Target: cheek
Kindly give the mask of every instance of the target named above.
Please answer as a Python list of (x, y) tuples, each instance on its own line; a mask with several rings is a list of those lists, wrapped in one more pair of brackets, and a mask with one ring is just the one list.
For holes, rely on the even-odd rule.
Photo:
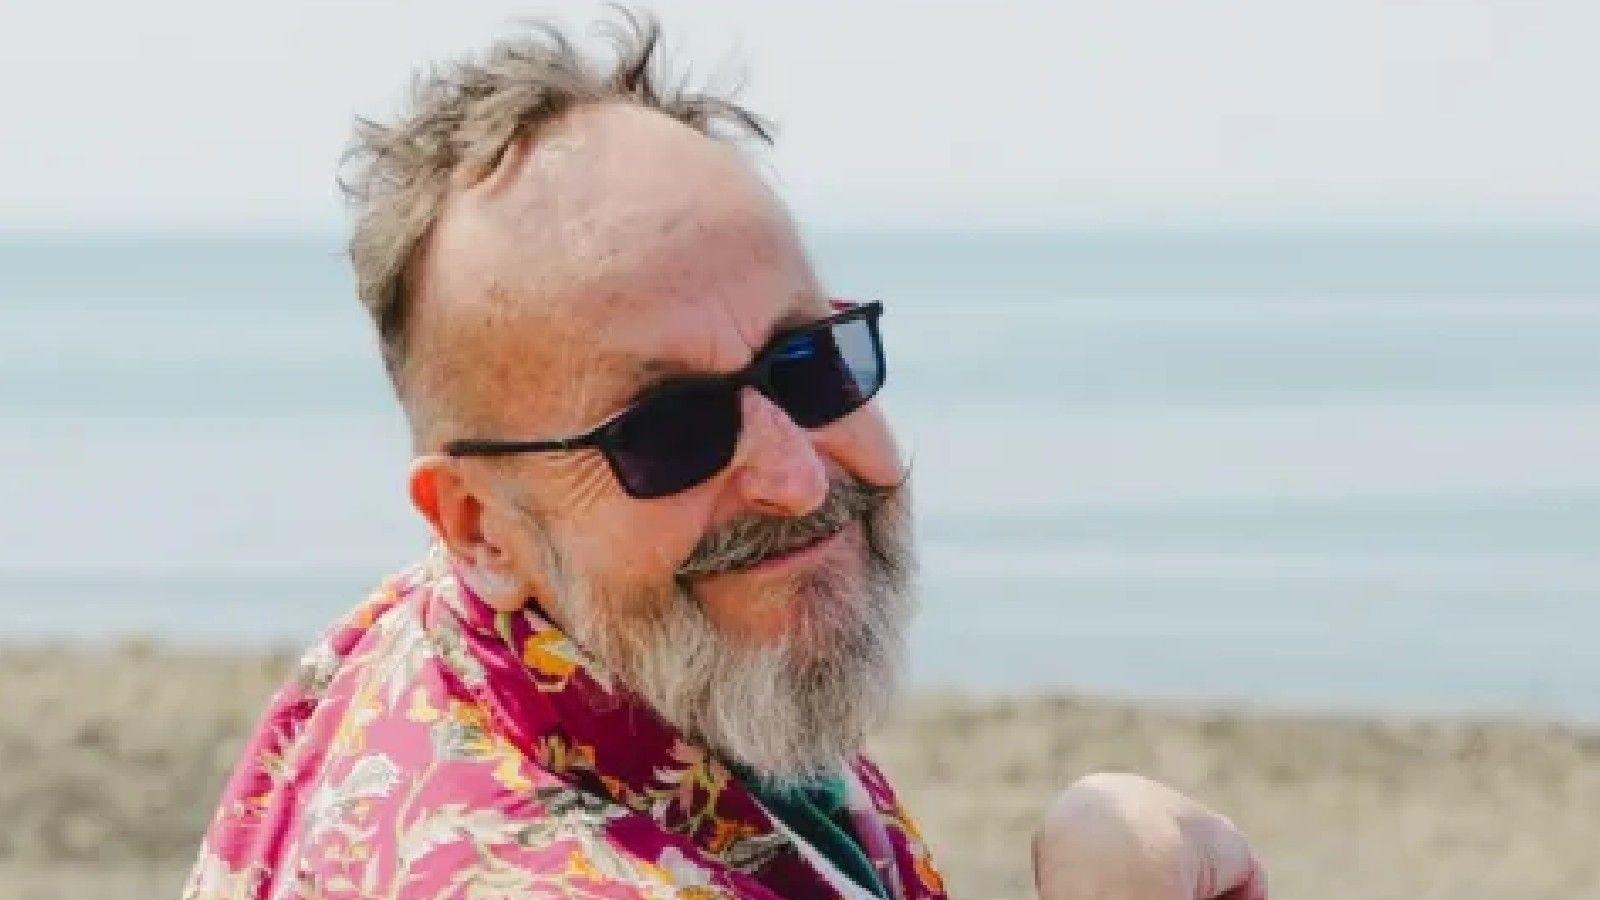
[(844, 419), (816, 432), (815, 445), (830, 459), (852, 474), (872, 484), (887, 485), (898, 483), (904, 477), (904, 464), (892, 432), (878, 404), (874, 401)]
[(617, 483), (607, 463), (596, 453), (544, 459), (532, 489), (552, 538), (567, 568), (579, 577), (596, 579), (616, 585), (631, 583), (652, 584), (671, 574), (700, 537), (699, 526), (705, 521), (693, 503), (683, 503), (678, 496), (643, 502), (627, 496)]
[(590, 504), (570, 517), (563, 516), (562, 535), (570, 566), (580, 575), (617, 583), (657, 584), (672, 575), (706, 531), (706, 512), (693, 502), (674, 497), (640, 502), (624, 495)]

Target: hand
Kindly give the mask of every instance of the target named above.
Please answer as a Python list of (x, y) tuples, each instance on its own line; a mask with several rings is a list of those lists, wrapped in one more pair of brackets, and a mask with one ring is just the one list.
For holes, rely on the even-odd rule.
[(1105, 773), (1085, 776), (1058, 795), (1033, 843), (1036, 886), (1041, 900), (1267, 900), (1266, 874), (1233, 822), (1160, 783), (1135, 775)]

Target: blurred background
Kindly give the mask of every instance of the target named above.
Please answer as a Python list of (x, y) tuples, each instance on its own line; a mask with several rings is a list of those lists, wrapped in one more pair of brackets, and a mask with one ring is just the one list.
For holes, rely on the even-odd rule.
[[(891, 375), (884, 402), (914, 461), (923, 583), (914, 672), (920, 695), (879, 748), (963, 897), (1026, 896), (1026, 860), (1018, 842), (1052, 789), (1093, 768), (1131, 768), (1169, 779), (1234, 815), (1264, 849), (1282, 897), (1600, 897), (1600, 653), (1600, 466), (1600, 117), (1592, 113), (1600, 7), (1582, 0), (1284, 0), (1271, 4), (1125, 0), (1119, 3), (656, 3), (674, 59), (715, 84), (747, 79), (744, 100), (780, 124), (763, 164), (802, 222), (823, 276), (841, 294), (884, 300)], [(0, 897), (171, 896), (238, 746), (293, 651), (427, 541), (401, 490), (408, 446), (342, 252), (345, 222), (332, 176), (353, 116), (392, 113), (413, 67), (477, 49), (521, 14), (553, 14), (581, 31), (604, 7), (499, 3), (23, 3), (0, 10), (0, 411), (0, 771)]]

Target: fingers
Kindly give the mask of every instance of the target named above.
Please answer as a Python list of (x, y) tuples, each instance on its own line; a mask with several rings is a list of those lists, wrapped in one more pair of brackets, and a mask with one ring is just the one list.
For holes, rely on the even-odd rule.
[(1220, 895), (1217, 900), (1268, 900), (1266, 871), (1256, 864), (1251, 870), (1244, 882)]
[(1212, 900), (1219, 897), (1234, 900), (1229, 893), (1248, 884), (1258, 867), (1248, 842), (1231, 821), (1185, 798), (1188, 807), (1179, 817), (1179, 828), (1191, 852), (1195, 867), (1193, 880), (1195, 900)]
[(1192, 900), (1191, 882), (1183, 880), (1195, 871), (1165, 788), (1134, 776), (1104, 773), (1084, 777), (1058, 795), (1034, 840), (1035, 885), (1041, 900)]
[(1160, 783), (1132, 775), (1101, 773), (1080, 779), (1056, 798), (1032, 847), (1036, 887), (1042, 900), (1152, 900), (1267, 900), (1266, 875), (1241, 832), (1228, 819)]

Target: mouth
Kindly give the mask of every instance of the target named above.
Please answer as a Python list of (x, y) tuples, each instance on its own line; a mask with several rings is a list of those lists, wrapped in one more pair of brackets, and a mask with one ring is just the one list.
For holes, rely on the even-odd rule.
[(802, 544), (779, 553), (768, 556), (753, 564), (731, 571), (725, 574), (765, 574), (777, 572), (810, 564), (826, 556), (842, 539), (845, 532), (856, 524), (851, 522)]

